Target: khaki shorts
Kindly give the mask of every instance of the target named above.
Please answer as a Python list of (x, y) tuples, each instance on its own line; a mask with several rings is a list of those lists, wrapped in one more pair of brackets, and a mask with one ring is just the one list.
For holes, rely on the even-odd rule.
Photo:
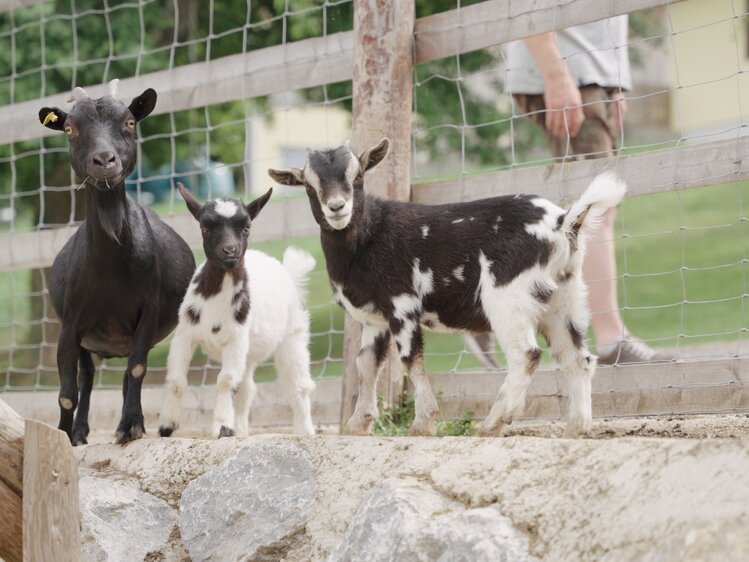
[(585, 118), (578, 134), (568, 142), (566, 137), (557, 137), (545, 129), (545, 106), (542, 94), (514, 94), (513, 98), (526, 117), (544, 128), (548, 145), (553, 155), (558, 158), (563, 157), (583, 159), (611, 156), (618, 145), (619, 135), (617, 124), (617, 105), (611, 101), (611, 96), (621, 90), (617, 88), (605, 88), (595, 85), (580, 87)]

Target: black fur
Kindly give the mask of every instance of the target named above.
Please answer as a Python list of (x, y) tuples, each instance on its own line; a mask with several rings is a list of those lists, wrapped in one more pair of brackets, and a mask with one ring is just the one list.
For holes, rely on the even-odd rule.
[[(135, 123), (148, 115), (155, 105), (156, 93), (149, 89), (132, 101), (130, 108), (110, 97), (79, 100), (68, 114), (56, 108), (43, 108), (38, 115), (42, 121), (52, 111), (59, 119), (46, 125), (50, 128), (65, 131), (69, 138), (71, 165), (86, 187), (86, 219), (60, 252), (53, 263), (50, 287), (52, 302), (62, 324), (57, 359), (61, 383), (60, 395), (61, 413), (59, 428), (69, 435), (74, 445), (85, 443), (88, 432), (87, 418), (93, 378), (92, 353), (105, 357), (128, 357), (123, 383), (124, 406), (117, 430), (117, 443), (124, 443), (141, 436), (144, 431), (140, 394), (150, 348), (170, 333), (176, 324), (178, 308), (195, 267), (192, 253), (186, 243), (153, 212), (130, 199), (125, 193), (124, 180), (134, 168), (136, 156)], [(140, 365), (144, 369), (140, 376), (132, 375), (133, 368)], [(78, 384), (80, 362), (80, 390)]]

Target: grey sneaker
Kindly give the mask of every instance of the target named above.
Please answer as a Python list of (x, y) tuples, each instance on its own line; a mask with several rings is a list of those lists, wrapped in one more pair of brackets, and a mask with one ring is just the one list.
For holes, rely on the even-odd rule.
[(598, 364), (612, 365), (621, 364), (643, 363), (658, 362), (668, 362), (673, 361), (677, 358), (672, 354), (656, 351), (640, 339), (635, 337), (630, 334), (626, 334), (619, 342), (609, 345), (598, 357)]

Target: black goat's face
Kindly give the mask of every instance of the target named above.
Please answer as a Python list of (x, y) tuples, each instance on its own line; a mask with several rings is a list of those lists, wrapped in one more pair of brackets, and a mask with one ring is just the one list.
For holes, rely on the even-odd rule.
[(281, 170), (268, 170), (270, 176), (280, 184), (304, 186), (307, 190), (313, 205), (318, 207), (317, 211), (332, 229), (339, 230), (345, 229), (351, 222), (354, 210), (355, 192), (363, 189), (363, 174), (375, 166), (387, 156), (389, 148), (389, 139), (383, 139), (379, 144), (365, 151), (357, 157), (348, 147), (342, 146), (333, 149), (321, 150), (310, 150), (304, 169), (292, 168)]
[(39, 113), (39, 119), (48, 128), (64, 131), (69, 140), (71, 164), (77, 175), (98, 189), (105, 190), (122, 183), (135, 167), (137, 150), (135, 136), (135, 124), (148, 116), (154, 108), (156, 101), (156, 92), (149, 88), (128, 106), (110, 96), (93, 99), (81, 94), (68, 114), (58, 108), (42, 108)]
[(246, 251), (252, 221), (268, 201), (272, 193), (272, 189), (245, 206), (239, 199), (226, 200), (222, 199), (211, 200), (201, 205), (180, 182), (178, 187), (190, 211), (200, 224), (203, 241), (203, 247), (208, 261), (222, 269), (229, 271), (234, 269), (241, 261)]

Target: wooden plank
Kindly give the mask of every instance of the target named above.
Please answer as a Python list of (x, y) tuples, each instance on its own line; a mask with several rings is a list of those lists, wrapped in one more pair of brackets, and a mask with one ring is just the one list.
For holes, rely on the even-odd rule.
[[(354, 0), (354, 59), (352, 105), (353, 149), (358, 153), (375, 146), (384, 138), (390, 139), (390, 155), (366, 176), (366, 192), (385, 198), (410, 201), (410, 182), (402, 180), (411, 177), (411, 126), (413, 79), (413, 47), (415, 8), (414, 2), (381, 3), (375, 0)], [(343, 343), (344, 371), (339, 427), (343, 428), (353, 413), (359, 390), (359, 379), (356, 361), (361, 345), (361, 325), (345, 314)], [(377, 391), (389, 405), (400, 401), (403, 388), (403, 370), (394, 339), (391, 339), (387, 356), (378, 380)]]
[[(352, 32), (342, 32), (255, 50), (245, 54), (230, 55), (208, 62), (195, 63), (121, 80), (119, 84), (118, 99), (131, 100), (150, 86), (158, 91), (158, 100), (153, 114), (161, 114), (310, 87), (351, 80)], [(0, 108), (0, 144), (29, 140), (61, 133), (42, 127), (37, 118), (39, 109), (46, 106), (67, 107), (65, 92)], [(93, 98), (108, 94), (108, 85), (85, 85), (86, 93)]]
[(15, 10), (20, 8), (38, 4), (44, 3), (44, 0), (2, 0), (0, 3), (0, 12), (5, 12)]
[[(749, 136), (736, 139), (688, 145), (608, 159), (597, 159), (554, 164), (544, 167), (513, 168), (509, 170), (468, 176), (453, 180), (415, 184), (412, 193), (414, 202), (430, 204), (443, 204), (521, 192), (538, 194), (565, 206), (579, 196), (596, 174), (612, 168), (628, 183), (628, 197), (749, 179)], [(34, 232), (0, 236), (0, 271), (46, 267), (50, 266), (55, 256), (76, 229), (71, 227)], [(257, 241), (291, 238), (318, 234), (319, 230), (311, 214), (307, 198), (291, 198), (270, 203), (253, 224), (252, 239)], [(193, 248), (201, 247), (202, 242), (192, 216), (186, 213), (164, 218)]]
[(595, 159), (553, 164), (543, 167), (517, 167), (501, 171), (464, 177), (453, 180), (415, 184), (413, 190), (413, 200), (420, 203), (441, 204), (472, 200), (521, 192), (537, 194), (563, 205), (569, 204), (581, 194), (595, 175), (605, 170), (612, 169), (628, 183), (628, 197), (749, 179), (749, 136), (735, 139), (681, 146), (655, 151), (603, 159)]
[[(121, 80), (118, 97), (130, 100), (147, 88), (156, 86), (160, 97), (153, 114), (159, 114), (350, 80), (353, 72), (354, 32), (343, 32), (259, 49), (245, 54), (230, 55), (208, 62), (195, 63)], [(476, 5), (440, 13), (417, 20), (415, 24), (415, 58), (419, 63), (503, 43), (509, 40), (645, 8), (673, 3), (680, 0), (624, 0), (614, 3), (597, 0), (570, 0), (562, 4), (557, 0), (535, 0), (531, 10), (526, 3), (509, 0), (488, 0)], [(43, 127), (37, 121), (38, 110), (45, 106), (65, 106), (66, 93), (0, 107), (0, 144), (30, 140), (58, 133)], [(89, 85), (84, 87), (89, 95), (97, 97), (106, 94), (106, 85)]]
[[(673, 363), (599, 367), (593, 382), (593, 412), (595, 418), (696, 413), (749, 412), (749, 358), (748, 359), (690, 360)], [(461, 418), (468, 409), (477, 419), (486, 415), (505, 376), (504, 371), (493, 372), (431, 373), (429, 377), (435, 394), (440, 394), (441, 419)], [(545, 367), (533, 376), (523, 419), (558, 419), (566, 415), (566, 386), (563, 374), (557, 370)], [(276, 382), (258, 383), (258, 396), (252, 405), (251, 427), (291, 426), (292, 419), (282, 386)], [(339, 422), (342, 379), (316, 379), (317, 388), (311, 396), (314, 425), (333, 425)], [(2, 396), (23, 416), (57, 424), (56, 392), (8, 392)], [(216, 389), (212, 386), (188, 388), (185, 394), (183, 428), (202, 431), (210, 427)], [(114, 433), (123, 400), (119, 389), (97, 389), (93, 396), (89, 423), (94, 430), (107, 429)], [(155, 434), (164, 391), (162, 387), (145, 387), (141, 396), (148, 434)]]
[(0, 503), (3, 507), (3, 518), (0, 524), (0, 558), (6, 562), (16, 562), (23, 560), (22, 535), (22, 514), (23, 458), (24, 419), (4, 401), (0, 398)]
[(493, 46), (509, 41), (648, 8), (676, 3), (681, 0), (619, 0), (615, 2), (603, 2), (599, 0), (535, 0), (531, 3), (514, 0), (488, 0), (474, 5), (418, 19), (415, 26), (416, 44), (416, 62), (420, 63)]
[[(57, 254), (68, 240), (76, 231), (77, 227), (64, 227), (33, 232), (0, 236), (0, 271), (49, 267)], [(319, 228), (310, 212), (308, 200), (304, 197), (275, 201), (267, 205), (253, 224), (251, 238), (253, 242), (284, 239), (319, 234)], [(185, 213), (162, 218), (193, 248), (201, 248), (202, 242), (199, 227), (192, 215)]]
[(65, 433), (37, 421), (26, 420), (25, 429), (24, 464), (23, 527), (23, 562), (43, 562), (53, 560), (80, 561), (80, 524), (77, 463), (69, 439)]

